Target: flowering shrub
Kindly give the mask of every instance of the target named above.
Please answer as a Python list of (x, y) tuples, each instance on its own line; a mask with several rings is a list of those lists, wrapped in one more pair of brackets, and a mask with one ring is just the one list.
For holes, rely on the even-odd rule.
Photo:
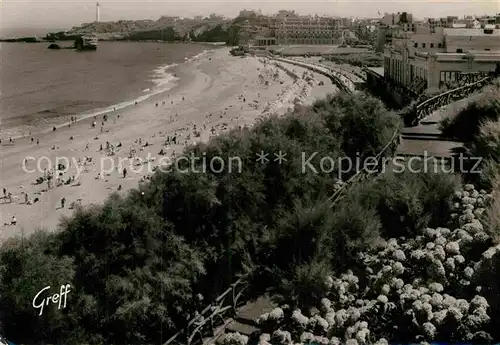
[(451, 228), (428, 228), (413, 238), (388, 239), (379, 243), (377, 247), (358, 254), (359, 269), (355, 272), (363, 272), (362, 277), (349, 270), (339, 276), (326, 276), (325, 283), (329, 290), (314, 309), (306, 311), (282, 309), (278, 308), (260, 317), (258, 322), (272, 322), (275, 328), (271, 340), (273, 344), (289, 344), (296, 343), (380, 345), (392, 342), (471, 341), (487, 341), (492, 338), (485, 330), (489, 327), (491, 319), (489, 299), (480, 293), (486, 290), (476, 282), (479, 271), (483, 272), (487, 261), (500, 254), (500, 246), (490, 250), (491, 238), (483, 230), (483, 224), (474, 211), (484, 204), (477, 201), (489, 199), (485, 191), (476, 191), (473, 185), (466, 185), (454, 194), (453, 217)]

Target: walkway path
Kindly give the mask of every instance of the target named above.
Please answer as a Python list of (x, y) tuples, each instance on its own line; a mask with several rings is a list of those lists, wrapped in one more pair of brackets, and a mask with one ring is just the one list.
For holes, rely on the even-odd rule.
[(429, 116), (422, 120), (418, 126), (410, 127), (405, 127), (402, 131), (401, 142), (397, 150), (397, 154), (405, 156), (423, 156), (424, 154), (438, 158), (449, 158), (464, 150), (464, 144), (460, 142), (450, 140), (443, 135), (440, 129), (440, 123), (445, 117), (454, 116), (457, 112), (453, 110), (464, 105), (469, 100), (465, 98), (438, 109)]

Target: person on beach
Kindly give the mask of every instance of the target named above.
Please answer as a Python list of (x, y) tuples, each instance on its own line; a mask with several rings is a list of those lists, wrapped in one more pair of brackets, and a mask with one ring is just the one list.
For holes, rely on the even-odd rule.
[(24, 195), (25, 193), (25, 204), (27, 205), (29, 202), (28, 192), (27, 194), (25, 191)]
[(37, 139), (37, 143), (36, 141), (37, 147), (39, 144), (39, 139)]
[(127, 173), (127, 169), (125, 168), (123, 168), (123, 178), (126, 178)]
[(17, 220), (15, 216), (13, 214), (11, 221), (11, 225), (16, 225), (17, 224)]
[(31, 138), (31, 144), (35, 143), (34, 142), (34, 138)]
[(13, 142), (12, 137), (10, 137), (9, 140), (9, 141), (12, 145)]
[(7, 192), (6, 188), (3, 188), (3, 193), (5, 199), (7, 196)]
[(64, 208), (65, 206), (66, 199), (64, 196), (61, 200), (61, 208)]
[(53, 130), (54, 131), (56, 131), (56, 127), (54, 125)]

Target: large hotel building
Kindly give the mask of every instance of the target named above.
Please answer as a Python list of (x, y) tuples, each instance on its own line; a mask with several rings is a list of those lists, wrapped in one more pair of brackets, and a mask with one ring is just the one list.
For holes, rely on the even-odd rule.
[(402, 87), (415, 94), (419, 94), (427, 90), (436, 90), (440, 88), (458, 86), (478, 80), (494, 72), (500, 72), (500, 29), (487, 25), (482, 28), (454, 28), (432, 27), (432, 33), (429, 27), (417, 28), (416, 32), (401, 32), (399, 36), (395, 35), (392, 40), (392, 44), (384, 49), (384, 78), (396, 85)]
[(302, 16), (298, 15), (293, 11), (280, 11), (276, 16), (269, 18), (269, 36), (265, 37), (256, 37), (255, 44), (260, 46), (269, 45), (297, 45), (301, 44), (308, 45), (325, 45), (338, 44), (341, 40), (342, 35), (341, 24), (341, 20), (336, 18), (315, 16)]

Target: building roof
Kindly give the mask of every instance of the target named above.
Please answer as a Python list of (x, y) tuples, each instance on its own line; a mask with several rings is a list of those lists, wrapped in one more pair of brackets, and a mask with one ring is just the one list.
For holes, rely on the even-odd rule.
[(451, 36), (500, 36), (500, 30), (495, 30), (490, 34), (486, 34), (484, 33), (484, 29), (479, 29), (459, 28), (445, 28), (444, 31), (444, 35)]
[(369, 67), (367, 68), (380, 76), (384, 77), (384, 67)]

